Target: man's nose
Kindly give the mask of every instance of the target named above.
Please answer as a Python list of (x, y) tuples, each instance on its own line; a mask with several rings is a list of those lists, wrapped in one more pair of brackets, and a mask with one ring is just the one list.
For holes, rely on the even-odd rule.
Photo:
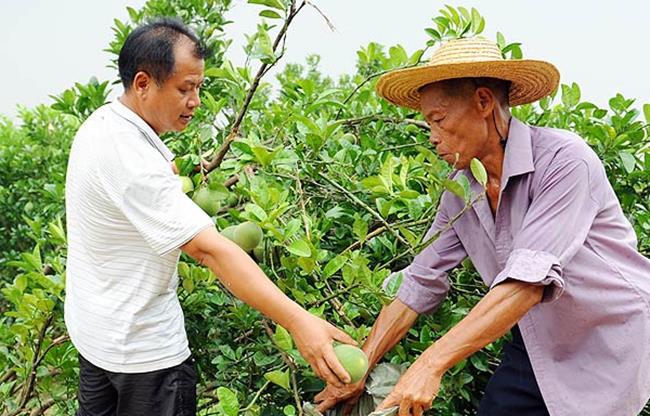
[(197, 91), (196, 89), (194, 93), (192, 96), (188, 101), (188, 106), (189, 108), (193, 109), (199, 106), (201, 102), (201, 101), (198, 89)]
[(436, 146), (440, 143), (440, 139), (439, 135), (433, 132), (431, 132), (429, 138), (430, 143), (434, 146)]

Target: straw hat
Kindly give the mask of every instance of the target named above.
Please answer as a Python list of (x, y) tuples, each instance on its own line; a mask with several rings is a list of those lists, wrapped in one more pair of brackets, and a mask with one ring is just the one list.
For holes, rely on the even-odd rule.
[(532, 60), (507, 60), (502, 57), (501, 50), (495, 42), (481, 37), (474, 37), (451, 40), (442, 45), (433, 55), (428, 64), (417, 67), (395, 70), (384, 75), (377, 81), (376, 90), (380, 96), (397, 105), (420, 110), (420, 98), (419, 89), (428, 84), (448, 79), (472, 77), (488, 77), (511, 81), (509, 96), (510, 107), (533, 102), (546, 96), (557, 88), (560, 76), (556, 67), (546, 61)]

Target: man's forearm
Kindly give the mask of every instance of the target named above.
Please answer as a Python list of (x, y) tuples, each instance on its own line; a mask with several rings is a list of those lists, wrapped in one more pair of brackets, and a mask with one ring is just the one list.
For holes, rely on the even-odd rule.
[(376, 363), (382, 358), (384, 354), (395, 346), (404, 336), (416, 321), (418, 314), (403, 303), (399, 299), (395, 299), (392, 303), (382, 309), (371, 331), (362, 348), (368, 356), (369, 362), (369, 367), (373, 368)]
[(541, 301), (544, 287), (517, 281), (509, 281), (495, 287), (471, 310), (469, 314), (423, 353), (421, 358), (427, 361), (433, 371), (442, 374), (459, 362), (505, 334), (514, 325), (535, 305)]
[(289, 330), (298, 323), (297, 318), (305, 312), (299, 305), (289, 298), (270, 280), (253, 260), (235, 244), (221, 236), (214, 230), (201, 233), (197, 245), (200, 249), (189, 250), (191, 256), (214, 272), (231, 293), (272, 320)]

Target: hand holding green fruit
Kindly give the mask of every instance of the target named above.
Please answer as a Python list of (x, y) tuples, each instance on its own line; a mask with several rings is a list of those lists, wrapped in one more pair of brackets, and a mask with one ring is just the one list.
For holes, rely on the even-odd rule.
[(355, 346), (347, 344), (339, 344), (334, 347), (334, 351), (338, 360), (351, 377), (351, 383), (355, 383), (363, 379), (368, 369), (368, 359), (365, 353), (359, 348)]

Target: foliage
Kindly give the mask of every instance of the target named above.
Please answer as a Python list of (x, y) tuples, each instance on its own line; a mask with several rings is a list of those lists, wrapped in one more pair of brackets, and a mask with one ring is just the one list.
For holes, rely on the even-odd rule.
[[(366, 337), (375, 318), (391, 296), (380, 287), (389, 274), (405, 266), (420, 249), (442, 191), (449, 190), (470, 203), (478, 195), (469, 195), (465, 181), (448, 181), (449, 168), (430, 149), (426, 124), (412, 111), (393, 106), (377, 97), (373, 89), (377, 75), (391, 69), (419, 64), (425, 50), (407, 52), (400, 44), (387, 48), (372, 42), (358, 51), (357, 71), (334, 81), (318, 72), (319, 57), (310, 57), (305, 65), (289, 64), (278, 74), (276, 91), (260, 77), (283, 56), (284, 42), (273, 41), (283, 29), (271, 24), (290, 20), (301, 9), (286, 0), (249, 0), (263, 20), (248, 38), (246, 66), (238, 67), (224, 56), (230, 42), (225, 36), (230, 1), (151, 0), (140, 10), (129, 9), (130, 22), (115, 21), (115, 37), (108, 49), (116, 54), (132, 27), (157, 15), (177, 15), (187, 22), (213, 46), (214, 56), (206, 61), (206, 82), (201, 94), (203, 104), (188, 130), (164, 138), (175, 153), (181, 173), (218, 191), (222, 208), (214, 217), (218, 229), (249, 220), (259, 225), (265, 232), (263, 251), (255, 256), (261, 267), (285, 293), (316, 315), (326, 318), (360, 341)], [(3, 324), (0, 333), (0, 410), (12, 414), (50, 410), (54, 414), (74, 414), (77, 356), (65, 333), (62, 315), (65, 260), (63, 193), (66, 159), (72, 137), (80, 122), (106, 100), (107, 84), (93, 81), (62, 93), (53, 106), (21, 111), (22, 126), (5, 121), (0, 124), (0, 154), (3, 213), (0, 226), (8, 238), (2, 242)], [(265, 320), (261, 315), (231, 296), (210, 271), (183, 256), (179, 265), (180, 292), (191, 347), (199, 369), (199, 414), (292, 415), (323, 386), (297, 352), (287, 331)], [(643, 123), (632, 101), (617, 95), (606, 109), (581, 101), (578, 85), (563, 85), (554, 97), (514, 109), (515, 116), (531, 124), (567, 128), (579, 133), (600, 154), (623, 206), (638, 233), (641, 251), (650, 255), (648, 196), (650, 158), (646, 158), (649, 108)], [(485, 291), (470, 261), (451, 274), (452, 292), (434, 315), (422, 317), (402, 341), (384, 359), (397, 365), (411, 363), (432, 342), (465, 316)], [(502, 339), (454, 367), (445, 377), (432, 414), (472, 415), (489, 376), (498, 363)], [(486, 22), (477, 10), (447, 7), (435, 19), (427, 48), (444, 39), (481, 33)], [(213, 159), (225, 143), (230, 147), (217, 169), (194, 172), (201, 159)], [(521, 58), (521, 47), (497, 35), (503, 54)], [(472, 165), (472, 173), (481, 178), (481, 165)]]

